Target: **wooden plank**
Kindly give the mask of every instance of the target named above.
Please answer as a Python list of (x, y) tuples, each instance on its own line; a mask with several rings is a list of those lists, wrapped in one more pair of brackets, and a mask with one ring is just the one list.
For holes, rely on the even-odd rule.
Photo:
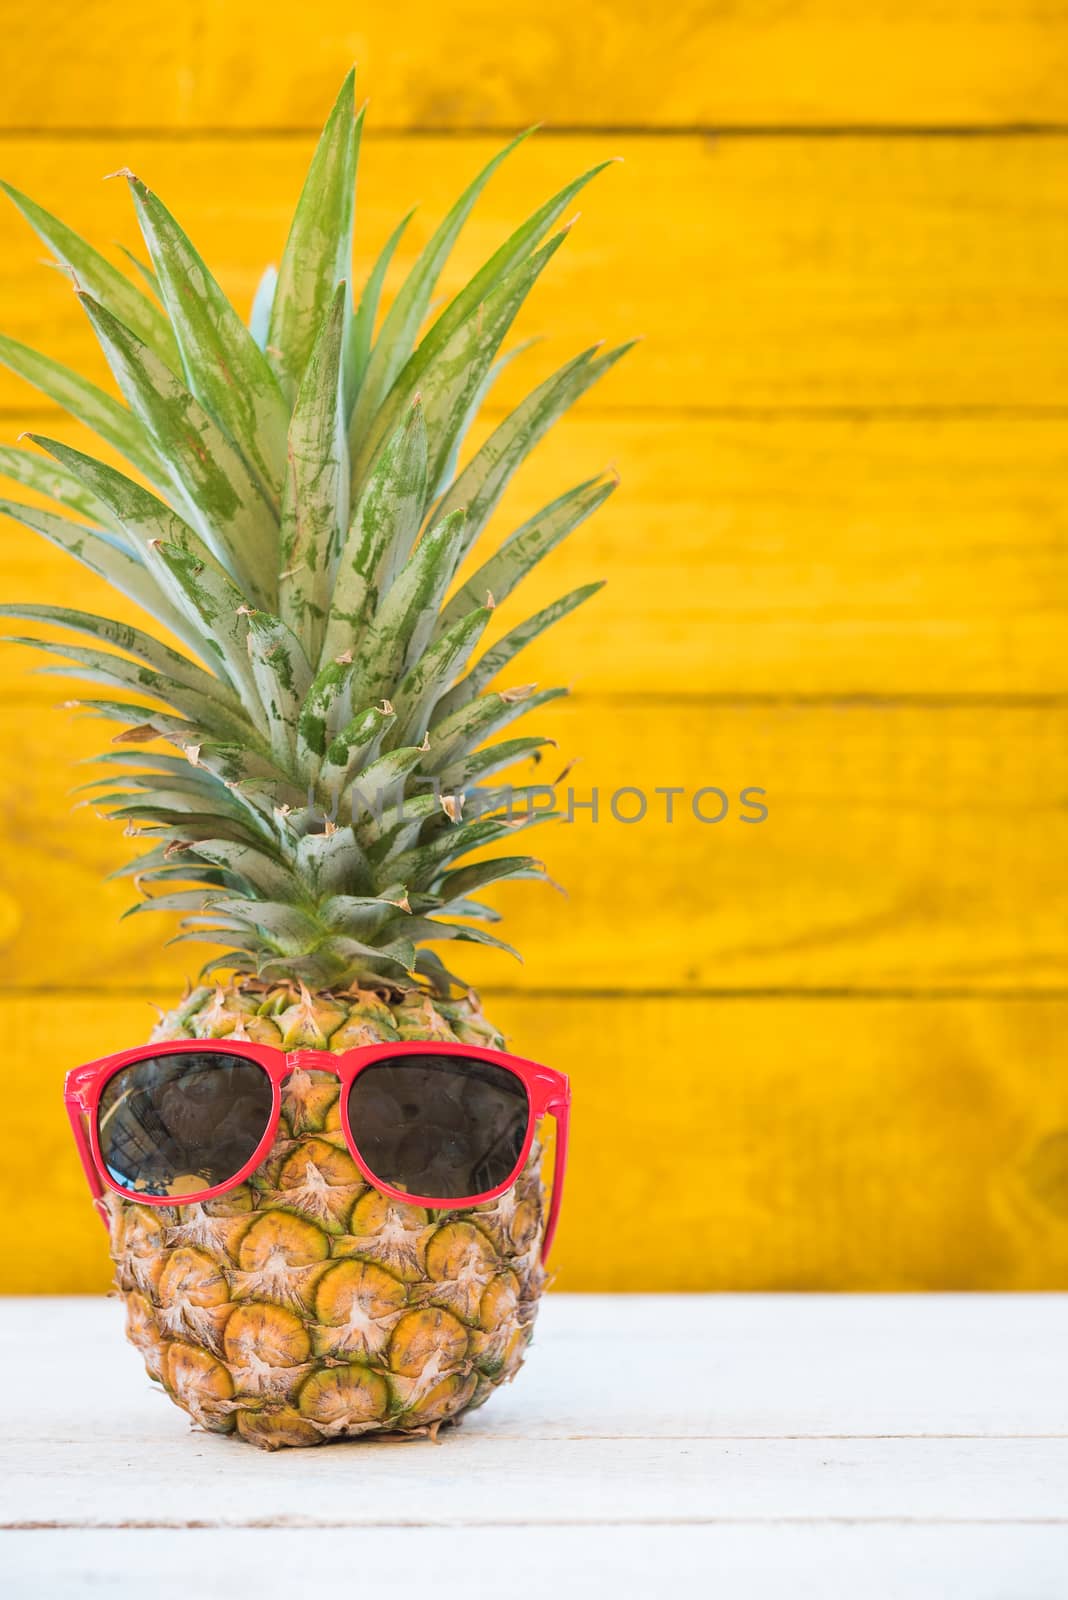
[[(610, 579), (604, 594), (529, 649), (522, 671), (537, 682), (572, 681), (584, 692), (622, 694), (1053, 694), (1068, 691), (1068, 530), (1064, 424), (1059, 420), (734, 420), (586, 415), (563, 422), (539, 450), (498, 513), (495, 526), (501, 538), (567, 486), (613, 462), (623, 475), (622, 488), (606, 508), (529, 578), (522, 595), (500, 610), (499, 630), (593, 577)], [(31, 533), (6, 526), (0, 568), (4, 597), (136, 616), (99, 581)], [(0, 699), (56, 699), (56, 680), (30, 676), (31, 656), (0, 653)], [(84, 450), (94, 448), (87, 430), (64, 425), (62, 435)]]
[[(93, 1435), (67, 1417), (61, 1440), (34, 1435), (0, 1451), (6, 1470), (4, 1521), (13, 1526), (203, 1528), (301, 1525), (309, 1537), (316, 1530), (424, 1526), (509, 1526), (537, 1530), (566, 1525), (585, 1527), (785, 1521), (1014, 1522), (1030, 1519), (1066, 1524), (1062, 1482), (1068, 1467), (1068, 1439), (914, 1440), (813, 1440), (498, 1439), (493, 1432), (492, 1406), (455, 1433), (430, 1460), (431, 1444), (361, 1441), (356, 1448), (254, 1455), (224, 1437), (189, 1434), (188, 1421), (156, 1391), (157, 1422), (148, 1438), (121, 1425)], [(632, 1370), (616, 1370), (620, 1382), (642, 1381)]]
[[(990, 706), (725, 704), (709, 701), (615, 701), (590, 698), (531, 720), (536, 730), (559, 738), (547, 776), (573, 755), (574, 823), (530, 833), (529, 844), (570, 892), (570, 900), (530, 884), (502, 885), (492, 897), (507, 917), (505, 933), (525, 954), (524, 968), (489, 950), (466, 953), (459, 970), (481, 983), (556, 990), (773, 989), (825, 990), (1036, 991), (1064, 986), (1068, 973), (1067, 815), (1060, 801), (1068, 782), (1063, 709)], [(72, 803), (67, 786), (90, 776), (71, 764), (107, 746), (112, 726), (33, 706), (0, 710), (0, 836), (6, 865), (0, 907), (3, 988), (47, 986), (55, 980), (55, 941), (62, 938), (64, 983), (116, 988), (136, 980), (167, 992), (210, 951), (158, 948), (174, 927), (169, 917), (116, 920), (133, 898), (129, 881), (100, 882), (137, 848)], [(698, 821), (693, 796), (712, 787), (724, 791), (728, 811), (720, 823)], [(740, 794), (750, 788), (766, 790), (767, 820), (746, 824)], [(709, 791), (697, 804), (702, 816), (716, 818), (724, 801)], [(663, 787), (681, 788), (670, 823)], [(514, 781), (537, 781), (543, 769), (519, 767)], [(581, 808), (598, 789), (598, 818)]]
[[(518, 1049), (568, 1070), (575, 1084), (574, 1146), (564, 1218), (553, 1262), (560, 1287), (580, 1290), (865, 1289), (1055, 1289), (1068, 1275), (1065, 1173), (1068, 1081), (1052, 1067), (1067, 1019), (1065, 1001), (897, 1001), (554, 997), (490, 995), (490, 1009)], [(100, 1291), (109, 1279), (104, 1232), (91, 1208), (61, 1104), (62, 1074), (72, 1066), (147, 1037), (150, 993), (76, 995), (44, 989), (5, 999), (8, 1071), (19, 1092), (20, 1124), (33, 1133), (8, 1142), (0, 1289), (10, 1292)], [(674, 1403), (684, 1410), (702, 1360), (682, 1361), (689, 1314), (683, 1305), (663, 1329), (646, 1325), (646, 1349), (671, 1349), (690, 1376)], [(773, 1413), (785, 1390), (767, 1373), (780, 1359), (769, 1350), (760, 1400), (740, 1406), (751, 1432), (774, 1431)], [(983, 1398), (1019, 1392), (996, 1371), (981, 1316), (965, 1341), (991, 1376)], [(869, 1382), (869, 1421), (908, 1384), (906, 1371)], [(816, 1387), (798, 1382), (798, 1399), (812, 1431), (833, 1431)], [(850, 1322), (857, 1338), (850, 1393), (864, 1391), (865, 1329)], [(53, 928), (51, 982), (62, 982), (64, 940)], [(648, 1403), (672, 1412), (662, 1384), (653, 1383)], [(723, 1405), (731, 1388), (726, 1368), (714, 1365)], [(1040, 1385), (1053, 1426), (1060, 1404)], [(982, 1430), (974, 1414), (963, 1431)], [(698, 1341), (719, 1349), (713, 1332)]]
[[(512, 160), (486, 194), (441, 285), (450, 293), (544, 195), (589, 164), (615, 154), (627, 159), (583, 198), (583, 218), (538, 288), (523, 330), (553, 334), (500, 381), (501, 405), (590, 338), (648, 334), (647, 343), (605, 382), (597, 401), (599, 408), (958, 408), (1068, 405), (1068, 369), (1059, 286), (1068, 265), (1068, 216), (1063, 201), (1068, 139), (661, 139), (604, 135), (535, 140)], [(158, 188), (243, 309), (263, 268), (280, 251), (311, 147), (308, 139), (255, 138), (237, 145), (211, 137), (174, 141), (133, 133), (86, 140), (14, 139), (4, 144), (3, 175), (99, 242), (134, 239), (129, 203), (120, 183), (101, 189), (100, 176), (128, 163)], [(401, 271), (460, 188), (500, 144), (495, 138), (376, 138), (366, 141), (358, 226), (358, 274), (411, 201), (423, 202), (397, 259)], [(5, 332), (101, 376), (104, 368), (63, 273), (40, 271), (40, 247), (9, 208), (0, 238), (0, 320)], [(4, 378), (0, 404), (21, 416), (32, 402), (27, 388)]]
[[(677, 1440), (1068, 1437), (1068, 1398), (1060, 1381), (1068, 1322), (1068, 1297), (1061, 1295), (964, 1295), (570, 1294), (552, 1289), (540, 1310), (535, 1345), (518, 1383), (502, 1388), (477, 1421), (495, 1440)], [(13, 1447), (34, 1437), (48, 1440), (66, 1412), (77, 1415), (79, 1432), (107, 1434), (109, 1421), (131, 1439), (161, 1422), (158, 1399), (140, 1380), (138, 1361), (122, 1340), (122, 1309), (98, 1297), (10, 1297), (0, 1302), (0, 1350), (13, 1363), (27, 1349), (42, 1372), (58, 1368), (72, 1344), (70, 1322), (76, 1322), (79, 1365), (96, 1373), (100, 1382), (80, 1393), (78, 1367), (67, 1370), (43, 1417), (36, 1386), (25, 1384), (8, 1398), (4, 1433)], [(626, 1379), (664, 1342), (668, 1328), (676, 1365), (689, 1375), (686, 1385), (639, 1384)]]
[[(779, 1524), (651, 1527), (540, 1528), (535, 1560), (516, 1563), (517, 1529), (410, 1528), (403, 1530), (405, 1572), (432, 1572), (435, 1600), (470, 1600), (472, 1569), (507, 1573), (508, 1594), (518, 1600), (540, 1600), (547, 1591), (563, 1600), (585, 1600), (592, 1587), (645, 1600), (675, 1586), (746, 1594), (747, 1600), (827, 1600), (828, 1595), (863, 1595), (870, 1600), (1004, 1600), (1026, 1573), (1027, 1594), (1035, 1600), (1058, 1600), (1068, 1557), (1068, 1531), (1062, 1526), (981, 1525), (953, 1526), (882, 1525), (863, 1521), (858, 1524)], [(0, 1532), (7, 1600), (40, 1600), (45, 1568), (65, 1600), (126, 1600), (150, 1572), (154, 1600), (186, 1600), (190, 1567), (195, 1560), (197, 1594), (204, 1600), (229, 1600), (237, 1586), (271, 1599), (299, 1591), (309, 1578), (309, 1532), (258, 1528), (251, 1530), (150, 1531)], [(415, 1596), (416, 1587), (398, 1587), (397, 1529), (331, 1529), (328, 1558), (339, 1570), (356, 1571), (370, 1591)]]
[(501, 8), (476, 0), (444, 9), (422, 0), (352, 7), (335, 0), (317, 5), (314, 31), (302, 33), (295, 62), (291, 16), (282, 8), (231, 0), (224, 6), (193, 0), (159, 15), (148, 30), (132, 4), (90, 0), (74, 16), (56, 0), (13, 13), (6, 39), (15, 71), (5, 101), (2, 127), (313, 127), (322, 120), (346, 68), (356, 60), (361, 94), (369, 94), (377, 126), (507, 129), (539, 120), (570, 125), (679, 126), (854, 123), (948, 125), (1066, 120), (1066, 55), (1063, 5), (1002, 0), (977, 8), (963, 0), (926, 0), (892, 12), (859, 0), (793, 0), (772, 7), (757, 0), (722, 8), (685, 0), (665, 15), (639, 0), (596, 0), (578, 9), (559, 0), (516, 0), (508, 9), (508, 48), (501, 51)]
[[(128, 1438), (68, 1436), (61, 1455), (52, 1440), (29, 1439), (3, 1452), (9, 1477), (4, 1516), (15, 1524), (63, 1519), (66, 1526), (235, 1527), (300, 1520), (306, 1530), (462, 1523), (476, 1505), (478, 1524), (531, 1527), (802, 1520), (983, 1521), (1065, 1520), (1062, 1483), (1068, 1464), (1068, 1440), (1007, 1440), (839, 1441), (831, 1452), (819, 1441), (676, 1441), (496, 1440), (489, 1415), (450, 1437), (441, 1457), (426, 1461), (427, 1442), (398, 1450), (393, 1442), (362, 1441), (356, 1449), (250, 1456), (225, 1438), (188, 1435), (188, 1422), (178, 1413), (156, 1430), (151, 1453)], [(101, 1497), (101, 1478), (117, 1487), (125, 1467), (120, 1503)], [(197, 1453), (208, 1463), (203, 1476), (193, 1463)], [(157, 1392), (157, 1412), (168, 1404)]]

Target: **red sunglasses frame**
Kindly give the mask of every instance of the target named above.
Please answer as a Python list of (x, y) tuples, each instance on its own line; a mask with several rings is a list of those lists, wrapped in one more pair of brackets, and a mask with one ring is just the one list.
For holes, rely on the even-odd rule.
[[(338, 1109), (347, 1147), (364, 1177), (376, 1190), (399, 1202), (446, 1210), (468, 1209), (501, 1196), (513, 1185), (529, 1156), (539, 1118), (551, 1114), (556, 1124), (553, 1176), (549, 1211), (541, 1257), (546, 1260), (558, 1223), (568, 1145), (570, 1089), (566, 1075), (505, 1052), (453, 1042), (403, 1041), (355, 1048), (340, 1054), (314, 1050), (285, 1051), (274, 1046), (224, 1040), (185, 1040), (137, 1047), (96, 1060), (66, 1074), (64, 1097), (78, 1151), (97, 1209), (108, 1222), (104, 1194), (108, 1189), (135, 1203), (158, 1207), (198, 1203), (217, 1198), (244, 1183), (261, 1163), (274, 1142), (282, 1109), (282, 1084), (294, 1070), (330, 1072), (338, 1077), (341, 1089)], [(523, 1083), (528, 1103), (528, 1126), (521, 1153), (507, 1180), (490, 1190), (458, 1199), (414, 1195), (377, 1179), (362, 1156), (348, 1120), (348, 1090), (360, 1073), (381, 1060), (427, 1053), (493, 1064), (508, 1070)], [(170, 1055), (201, 1053), (208, 1051), (254, 1062), (265, 1071), (272, 1085), (272, 1111), (264, 1134), (250, 1160), (225, 1183), (180, 1196), (154, 1196), (125, 1189), (110, 1177), (99, 1144), (97, 1112), (104, 1087), (118, 1072), (139, 1061)]]

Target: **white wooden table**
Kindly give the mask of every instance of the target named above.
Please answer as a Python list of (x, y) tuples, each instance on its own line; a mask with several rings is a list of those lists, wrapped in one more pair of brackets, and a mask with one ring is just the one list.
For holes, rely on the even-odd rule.
[(1068, 1296), (780, 1297), (555, 1297), (547, 1300), (528, 1364), (515, 1384), (442, 1442), (352, 1443), (267, 1456), (230, 1440), (190, 1432), (184, 1416), (146, 1382), (136, 1353), (122, 1342), (118, 1307), (96, 1300), (1, 1301), (0, 1596), (210, 1600), (331, 1593), (359, 1596), (520, 1597), (709, 1595), (857, 1600), (926, 1596), (947, 1600), (1063, 1600), (1068, 1593)]

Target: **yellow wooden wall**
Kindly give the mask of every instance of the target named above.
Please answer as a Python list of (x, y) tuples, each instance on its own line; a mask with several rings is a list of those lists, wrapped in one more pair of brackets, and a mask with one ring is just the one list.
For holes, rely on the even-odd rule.
[[(558, 1281), (584, 1289), (1063, 1287), (1068, 1279), (1068, 639), (1068, 7), (1063, 0), (916, 0), (893, 8), (866, 0), (596, 1), (324, 3), (187, 3), (147, 16), (125, 0), (4, 5), (0, 173), (100, 242), (135, 242), (126, 194), (100, 177), (129, 164), (159, 189), (244, 308), (263, 263), (277, 256), (315, 130), (352, 58), (371, 102), (359, 201), (359, 264), (365, 268), (398, 213), (421, 201), (402, 261), (506, 132), (538, 118), (547, 124), (495, 180), (457, 250), (450, 290), (549, 188), (605, 154), (624, 157), (582, 199), (582, 218), (533, 300), (524, 331), (550, 335), (501, 385), (500, 406), (591, 336), (647, 335), (644, 345), (557, 431), (510, 497), (500, 530), (585, 473), (616, 463), (623, 491), (531, 584), (537, 603), (592, 575), (610, 577), (605, 594), (530, 655), (530, 677), (574, 683), (574, 701), (542, 720), (577, 766), (575, 786), (758, 785), (768, 790), (768, 823), (578, 824), (539, 841), (571, 899), (521, 885), (498, 896), (528, 963), (468, 962), (518, 1047), (570, 1069), (578, 1092), (575, 1154)], [(100, 878), (124, 856), (124, 840), (70, 803), (74, 761), (98, 747), (100, 729), (54, 709), (63, 692), (11, 651), (0, 656), (0, 929), (8, 1125), (0, 1161), (0, 1288), (97, 1289), (107, 1281), (105, 1257), (58, 1106), (64, 1068), (144, 1036), (151, 998), (171, 998), (188, 967), (146, 919), (118, 925), (127, 892)], [(62, 274), (42, 268), (40, 246), (7, 211), (0, 218), (0, 328), (98, 374), (103, 370)], [(95, 585), (9, 523), (0, 546), (3, 597), (105, 604)], [(0, 374), (0, 438), (59, 422), (24, 385)]]

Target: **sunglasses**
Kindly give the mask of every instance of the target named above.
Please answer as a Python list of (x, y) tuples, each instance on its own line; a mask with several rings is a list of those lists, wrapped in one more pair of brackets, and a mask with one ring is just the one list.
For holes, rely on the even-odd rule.
[(340, 1123), (349, 1152), (369, 1184), (394, 1200), (435, 1209), (462, 1209), (495, 1199), (511, 1187), (529, 1158), (539, 1118), (551, 1114), (556, 1124), (552, 1192), (541, 1255), (547, 1256), (558, 1218), (566, 1159), (570, 1094), (566, 1075), (503, 1052), (456, 1043), (400, 1042), (358, 1048), (339, 1054), (239, 1042), (189, 1040), (129, 1049), (75, 1069), (65, 1079), (65, 1100), (79, 1154), (96, 1203), (106, 1220), (105, 1189), (149, 1207), (212, 1201), (246, 1181), (272, 1148), (281, 1116), (283, 1083), (294, 1072), (328, 1072), (338, 1077)]

